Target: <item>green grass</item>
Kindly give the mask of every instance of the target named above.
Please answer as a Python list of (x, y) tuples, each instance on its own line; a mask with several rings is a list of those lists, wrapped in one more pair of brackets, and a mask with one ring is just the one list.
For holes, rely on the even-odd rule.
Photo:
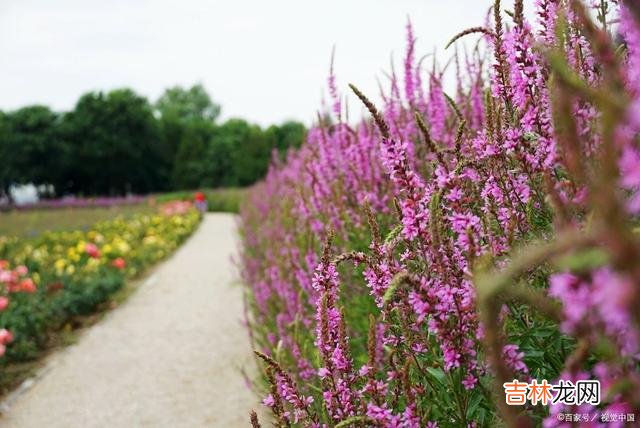
[[(223, 188), (221, 189), (206, 189), (200, 190), (205, 194), (208, 204), (208, 212), (227, 212), (238, 213), (241, 204), (246, 196), (247, 188)], [(180, 191), (162, 194), (155, 197), (157, 202), (160, 203), (176, 200), (188, 200), (192, 201), (197, 190)]]
[[(21, 238), (33, 238), (46, 231), (87, 230), (97, 222), (112, 219), (117, 216), (127, 216), (137, 213), (152, 212), (156, 208), (149, 204), (139, 204), (108, 207), (74, 208), (46, 209), (0, 212), (0, 236), (15, 236)], [(226, 212), (237, 213), (246, 194), (247, 190), (242, 188), (227, 188), (223, 189), (204, 189), (208, 204), (208, 212)], [(193, 200), (196, 190), (190, 191), (179, 191), (156, 195), (154, 197), (156, 204), (177, 200)]]
[(146, 213), (153, 212), (156, 208), (146, 204), (106, 207), (76, 208), (45, 209), (0, 212), (0, 235), (28, 238), (34, 237), (46, 231), (88, 230), (91, 226), (100, 221), (109, 220), (121, 215), (126, 217), (136, 213)]

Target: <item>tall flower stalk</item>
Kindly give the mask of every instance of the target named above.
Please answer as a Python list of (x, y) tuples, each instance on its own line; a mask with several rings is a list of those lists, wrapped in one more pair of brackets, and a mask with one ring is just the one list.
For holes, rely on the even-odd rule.
[[(635, 229), (640, 208), (640, 114), (640, 11), (633, 2), (615, 2), (604, 8), (599, 1), (594, 14), (579, 0), (538, 0), (534, 22), (529, 22), (520, 0), (508, 15), (497, 0), (486, 24), (459, 32), (449, 45), (474, 37), (478, 39), (475, 50), (454, 53), (456, 93), (448, 94), (444, 67), (415, 60), (417, 46), (412, 26), (408, 25), (403, 81), (392, 71), (388, 90), (383, 89), (380, 109), (353, 85), (351, 89), (372, 117), (354, 125), (344, 121), (341, 100), (332, 68), (329, 86), (334, 106), (309, 133), (306, 143), (281, 163), (274, 163), (266, 179), (255, 187), (241, 213), (243, 279), (247, 287), (248, 327), (266, 368), (265, 377), (272, 391), (267, 400), (279, 423), (309, 426), (486, 426), (501, 420), (510, 426), (561, 425), (556, 414), (613, 411), (638, 414), (640, 407), (638, 360), (640, 341), (640, 246)], [(598, 379), (603, 387), (601, 404), (595, 406), (506, 406), (502, 383), (512, 381)]]

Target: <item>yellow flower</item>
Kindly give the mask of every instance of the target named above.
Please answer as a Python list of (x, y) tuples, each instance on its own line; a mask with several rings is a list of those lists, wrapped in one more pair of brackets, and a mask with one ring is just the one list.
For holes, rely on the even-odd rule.
[(65, 267), (66, 265), (66, 261), (63, 259), (58, 259), (54, 264), (56, 270), (62, 271)]
[(99, 259), (94, 258), (90, 258), (87, 262), (86, 266), (86, 270), (91, 272), (96, 271), (100, 264), (101, 263)]
[[(67, 250), (67, 258), (71, 260), (72, 261), (77, 262), (80, 260), (81, 256), (77, 249), (77, 248), (72, 247)], [(83, 248), (82, 252), (83, 250), (84, 252), (84, 246)]]
[(158, 238), (155, 236), (148, 236), (143, 239), (143, 244), (148, 245), (153, 245), (157, 243), (158, 242)]
[(131, 248), (127, 242), (123, 240), (119, 240), (116, 245), (116, 247), (120, 253), (125, 254), (129, 252)]

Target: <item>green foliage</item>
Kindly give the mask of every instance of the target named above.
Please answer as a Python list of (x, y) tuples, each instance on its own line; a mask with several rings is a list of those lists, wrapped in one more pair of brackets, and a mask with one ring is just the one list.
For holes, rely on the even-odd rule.
[(178, 146), (172, 173), (172, 179), (173, 187), (179, 189), (189, 189), (206, 186), (205, 181), (210, 180), (208, 174), (211, 168), (205, 160), (208, 152), (210, 138), (215, 128), (212, 123), (197, 121), (192, 123), (181, 131), (181, 139)]
[(265, 175), (274, 150), (282, 157), (289, 148), (299, 147), (304, 139), (306, 130), (303, 124), (291, 121), (264, 129), (241, 119), (231, 119), (221, 124), (215, 123), (222, 109), (211, 98), (202, 85), (198, 84), (186, 89), (178, 86), (167, 89), (154, 105), (130, 89), (120, 89), (108, 92), (90, 92), (81, 97), (72, 111), (64, 114), (55, 113), (45, 106), (31, 106), (7, 113), (0, 112), (0, 158), (3, 164), (0, 173), (0, 193), (7, 193), (10, 185), (29, 183), (54, 185), (56, 197), (72, 193), (88, 196), (95, 195), (137, 194), (182, 189), (250, 186)]
[(269, 139), (275, 142), (275, 146), (279, 152), (283, 153), (290, 147), (296, 148), (300, 147), (305, 138), (306, 133), (306, 129), (303, 124), (293, 121), (288, 121), (279, 126), (273, 125), (266, 129), (266, 133)]
[(239, 189), (229, 188), (231, 189), (218, 189), (205, 192), (208, 204), (208, 211), (213, 212), (229, 212), (238, 213), (246, 197), (247, 190)]
[(56, 168), (50, 167), (60, 163), (65, 153), (65, 148), (60, 139), (59, 128), (60, 117), (45, 106), (36, 105), (23, 108), (7, 114), (0, 114), (0, 158), (4, 164), (0, 171), (0, 184), (5, 191), (12, 182), (21, 183), (45, 183), (43, 182), (58, 183), (61, 178)]
[(209, 122), (199, 121), (192, 122), (183, 130), (182, 137), (177, 153), (173, 171), (173, 182), (176, 189), (188, 189), (202, 187), (239, 187), (251, 185), (266, 174), (273, 152), (284, 154), (288, 148), (299, 146), (304, 139), (306, 131), (303, 125), (295, 122), (287, 122), (281, 127), (273, 125), (264, 131), (258, 126), (241, 119), (231, 119), (219, 125), (215, 125)]
[(156, 107), (163, 119), (169, 119), (178, 121), (182, 124), (200, 120), (210, 122), (214, 122), (220, 114), (221, 107), (213, 102), (203, 86), (201, 84), (197, 84), (188, 89), (177, 86), (167, 89), (156, 103)]
[(187, 89), (177, 86), (167, 89), (154, 105), (160, 116), (159, 124), (168, 158), (173, 161), (171, 168), (171, 184), (178, 188), (193, 188), (203, 185), (199, 182), (204, 178), (205, 173), (204, 169), (205, 165), (202, 161), (209, 140), (214, 128), (214, 123), (220, 113), (221, 107), (214, 103), (202, 85), (198, 84)]
[(66, 172), (66, 190), (76, 193), (91, 194), (123, 194), (129, 192), (144, 193), (160, 188), (166, 188), (169, 159), (165, 157), (156, 120), (151, 107), (146, 99), (127, 89), (122, 89), (106, 93), (99, 92), (86, 94), (80, 98), (74, 110), (63, 117), (62, 133), (69, 150), (64, 164)]
[(231, 119), (221, 124), (216, 123), (221, 107), (214, 103), (201, 85), (195, 85), (189, 89), (175, 87), (168, 89), (156, 103), (156, 107), (160, 115), (160, 125), (165, 143), (174, 160), (171, 176), (171, 188), (179, 189), (207, 188), (249, 186), (265, 175), (274, 149), (282, 154), (292, 147), (299, 147), (305, 137), (306, 130), (303, 124), (290, 121), (279, 126), (273, 125), (265, 130), (242, 119)]

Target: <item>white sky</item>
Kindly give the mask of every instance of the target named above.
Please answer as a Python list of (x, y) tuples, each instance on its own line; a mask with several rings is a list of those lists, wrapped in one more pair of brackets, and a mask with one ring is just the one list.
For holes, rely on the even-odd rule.
[[(346, 83), (352, 82), (369, 94), (377, 94), (376, 77), (382, 78), (393, 53), (397, 71), (401, 70), (407, 16), (411, 17), (418, 40), (417, 57), (437, 47), (439, 51), (455, 33), (471, 26), (482, 25), (491, 0), (180, 0), (0, 0), (0, 109), (9, 110), (35, 103), (50, 105), (54, 110), (69, 110), (85, 91), (130, 87), (154, 101), (167, 86), (203, 83), (214, 100), (223, 106), (223, 118), (240, 117), (265, 125), (291, 118), (309, 123), (313, 121), (325, 89), (332, 46), (336, 45), (336, 72), (340, 88), (346, 93)], [(359, 114), (360, 108), (351, 102), (351, 111)], [(530, 14), (533, 0), (525, 1)], [(511, 1), (504, 1), (504, 7), (512, 8)]]

